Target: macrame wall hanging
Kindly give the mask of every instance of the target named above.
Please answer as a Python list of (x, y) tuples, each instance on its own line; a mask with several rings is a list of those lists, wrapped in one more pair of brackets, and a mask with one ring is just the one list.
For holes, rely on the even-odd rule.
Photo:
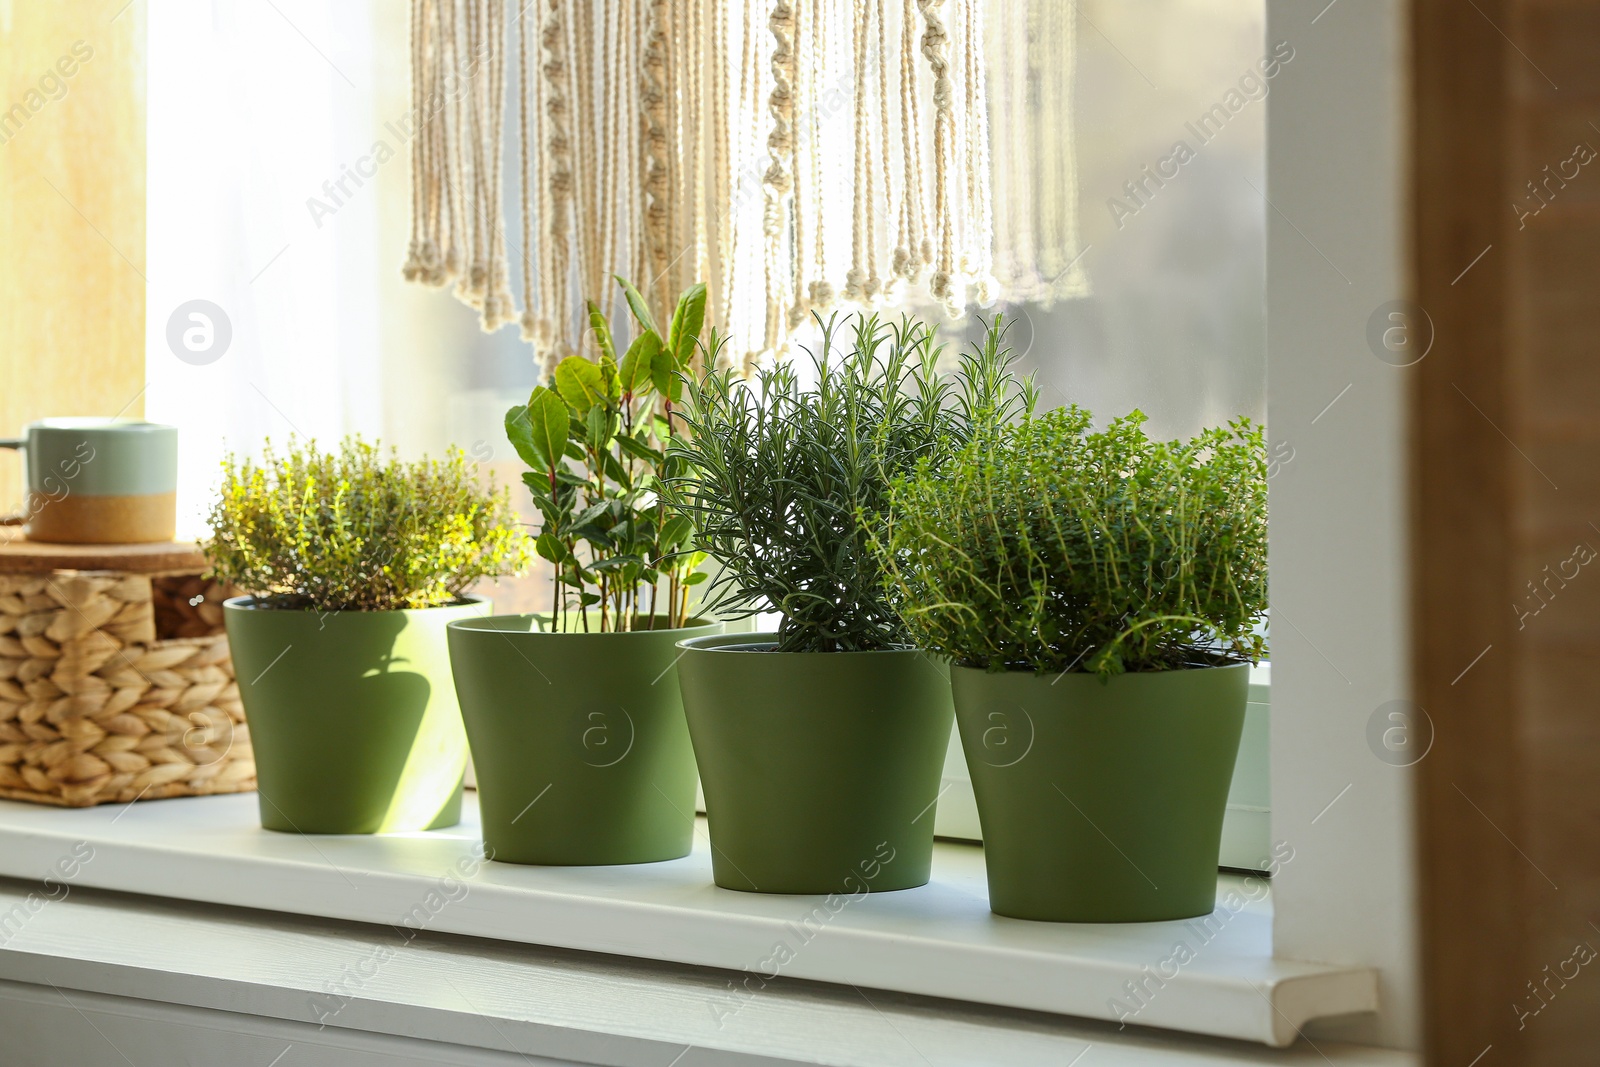
[(502, 202), (505, 25), (503, 0), (486, 0), (461, 6), (450, 0), (412, 0), (411, 53), (413, 108), (419, 131), (412, 144), (412, 194), (411, 237), (404, 272), (405, 279), (439, 287), (454, 284), (457, 296), (480, 310), (483, 328), (491, 331), (516, 318), (510, 290)]
[(1008, 301), (1046, 304), (1090, 293), (1078, 223), (1078, 181), (1075, 144), (1076, 4), (1046, 0), (989, 0), (989, 33), (985, 44), (991, 72), (989, 94), (994, 166), (995, 275)]
[[(709, 285), (708, 319), (731, 341), (724, 355), (745, 365), (781, 350), (813, 311), (909, 299), (936, 302), (952, 313), (999, 298), (993, 260), (999, 226), (1006, 281), (1031, 294), (1069, 295), (1084, 282), (1076, 257), (1076, 187), (1067, 110), (1064, 141), (1041, 144), (1062, 130), (1040, 124), (1038, 104), (1071, 108), (1071, 5), (1009, 0), (528, 0), (509, 13), (504, 0), (412, 0), (413, 102), (423, 122), (413, 150), (413, 220), (406, 278), (453, 291), (479, 310), (485, 330), (516, 321), (546, 365), (582, 348), (589, 300), (616, 314), (614, 273), (630, 278), (660, 307), (696, 280)], [(502, 174), (508, 62), (512, 65), (520, 241), (507, 239)], [(520, 261), (521, 312), (510, 291), (508, 257)], [(991, 169), (991, 123), (1006, 157)], [(985, 34), (989, 17), (997, 18), (1001, 40)]]

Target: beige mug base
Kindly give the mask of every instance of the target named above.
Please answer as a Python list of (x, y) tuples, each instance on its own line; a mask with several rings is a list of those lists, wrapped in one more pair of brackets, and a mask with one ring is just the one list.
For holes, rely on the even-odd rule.
[(24, 529), (26, 538), (36, 542), (82, 544), (118, 544), (164, 542), (173, 540), (176, 532), (176, 493), (98, 496), (72, 493), (56, 501), (31, 493)]

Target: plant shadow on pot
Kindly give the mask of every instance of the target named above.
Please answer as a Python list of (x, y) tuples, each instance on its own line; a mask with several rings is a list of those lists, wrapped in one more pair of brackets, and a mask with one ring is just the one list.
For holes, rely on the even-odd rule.
[(940, 667), (917, 650), (781, 653), (770, 651), (773, 634), (729, 634), (680, 642), (679, 680), (706, 801), (716, 885), (729, 889), (782, 894), (855, 894), (912, 888), (927, 883), (931, 869), (934, 815), (952, 714), (949, 686)]
[(1249, 668), (1243, 665), (1122, 674), (1105, 679), (1082, 673), (1058, 675), (951, 668), (958, 724), (979, 809), (992, 911), (1009, 917), (1062, 922), (1124, 922), (1176, 920), (1207, 915), (1214, 910), (1222, 823), (1244, 718)]
[(398, 611), (320, 613), (263, 608), (251, 598), (238, 598), (225, 604), (229, 638), (256, 759), (262, 824), (266, 829), (304, 833), (368, 833), (435, 829), (459, 823), (466, 745), (449, 676), (443, 629), (446, 622), (488, 610), (481, 598), (439, 608)]
[(694, 830), (696, 769), (676, 678), (677, 640), (721, 633), (722, 624), (690, 619), (690, 626), (617, 632), (549, 632), (547, 619), (522, 614), (458, 621), (448, 628), (456, 688), (473, 753), (486, 852), (501, 862), (548, 865), (608, 865), (664, 861), (690, 854)]

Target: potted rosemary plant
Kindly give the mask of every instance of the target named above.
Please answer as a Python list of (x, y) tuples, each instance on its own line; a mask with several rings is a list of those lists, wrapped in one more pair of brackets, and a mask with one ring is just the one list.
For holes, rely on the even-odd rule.
[(890, 327), (862, 315), (842, 337), (830, 319), (813, 358), (816, 385), (804, 387), (789, 363), (763, 369), (752, 384), (715, 372), (692, 384), (685, 420), (690, 431), (670, 451), (686, 465), (672, 483), (674, 497), (698, 522), (694, 545), (720, 564), (709, 600), (736, 618), (773, 610), (782, 616), (775, 632), (694, 638), (680, 642), (679, 679), (704, 791), (717, 885), (772, 894), (901, 890), (926, 883), (930, 871), (935, 803), (953, 715), (944, 667), (912, 647), (867, 540), (892, 478), (921, 461), (932, 471), (966, 439), (976, 423), (1003, 420), (1016, 399), (997, 320), (981, 350), (965, 359), (953, 381), (939, 376), (934, 330), (910, 320)]
[(526, 538), (514, 529), (508, 493), (479, 487), (473, 467), (457, 449), (441, 461), (405, 462), (352, 438), (331, 454), (293, 445), (281, 457), (268, 444), (261, 464), (226, 459), (222, 491), (210, 514), (211, 535), (204, 547), (216, 579), (252, 594), (224, 602), (224, 617), (257, 767), (261, 821), (266, 829), (306, 833), (363, 833), (430, 829), (458, 823), (467, 750), (451, 679), (445, 639), (446, 622), (487, 612), (487, 600), (464, 592), (480, 579), (515, 573), (528, 564)]
[(474, 758), (485, 843), (497, 860), (555, 865), (601, 865), (665, 860), (687, 855), (692, 845), (696, 771), (675, 675), (676, 641), (723, 629), (689, 614), (689, 592), (706, 578), (690, 545), (692, 520), (661, 497), (660, 482), (682, 462), (663, 453), (676, 432), (672, 415), (703, 324), (706, 293), (702, 284), (686, 291), (662, 330), (635, 289), (621, 282), (640, 331), (618, 360), (609, 322), (591, 303), (591, 332), (599, 359), (569, 356), (554, 369), (552, 387), (541, 386), (506, 416), (507, 435), (530, 469), (523, 477), (543, 518), (535, 549), (553, 568), (553, 613), (545, 617), (526, 615), (461, 620), (448, 628), (455, 680)]
[(1094, 433), (1088, 412), (1072, 406), (1029, 418), (989, 439), (974, 442), (947, 465), (923, 464), (891, 486), (887, 520), (873, 543), (907, 629), (918, 644), (950, 660), (957, 719), (982, 823), (991, 906), (996, 913), (1026, 919), (1093, 922), (1170, 920), (1207, 914), (1214, 909), (1219, 839), (1245, 711), (1249, 665), (1266, 651), (1258, 625), (1266, 609), (1266, 459), (1260, 430), (1244, 419), (1184, 441), (1152, 441), (1138, 411)]

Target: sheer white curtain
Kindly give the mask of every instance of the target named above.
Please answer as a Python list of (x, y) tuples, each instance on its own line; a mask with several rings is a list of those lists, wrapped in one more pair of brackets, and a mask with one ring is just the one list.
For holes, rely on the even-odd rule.
[[(409, 233), (411, 113), (407, 6), (399, 0), (159, 0), (149, 14), (147, 414), (180, 427), (179, 535), (202, 534), (224, 452), (258, 454), (264, 438), (314, 437), (325, 448), (352, 431), (394, 446), (408, 459), (458, 445), (529, 508), (518, 478), (522, 467), (502, 434), (503, 412), (526, 397), (537, 375), (530, 352), (513, 327), (482, 335), (473, 312), (443, 293), (404, 282), (401, 273)], [(536, 576), (487, 589), (501, 611), (544, 608), (549, 586)], [(515, 272), (523, 251), (514, 239), (509, 250)], [(232, 337), (219, 356), (224, 315)]]
[[(408, 208), (406, 11), (400, 3), (315, 0), (161, 0), (149, 14), (147, 405), (148, 417), (180, 426), (180, 525), (185, 533), (199, 530), (224, 450), (254, 454), (265, 437), (311, 436), (328, 445), (349, 431), (392, 440), (409, 452), (439, 448), (451, 434), (445, 423), (468, 341), (442, 295), (404, 287), (398, 276)], [(176, 313), (178, 345), (168, 336)], [(218, 356), (225, 330), (232, 338)]]

